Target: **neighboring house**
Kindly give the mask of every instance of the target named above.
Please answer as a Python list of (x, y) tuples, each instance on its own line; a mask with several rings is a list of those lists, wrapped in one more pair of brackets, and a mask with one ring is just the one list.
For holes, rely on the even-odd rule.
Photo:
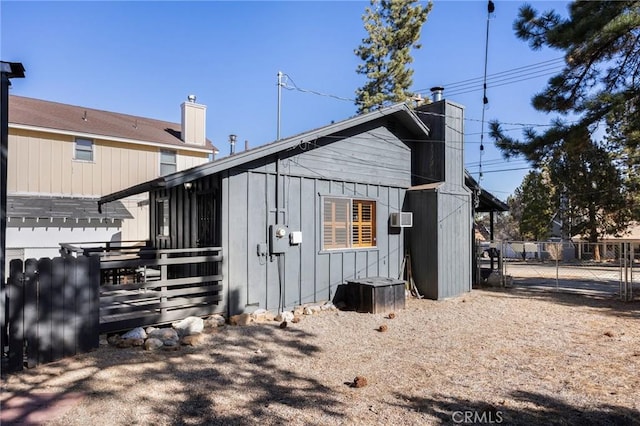
[[(633, 251), (634, 259), (640, 259), (640, 223), (634, 222), (629, 226), (627, 230), (619, 235), (602, 235), (598, 240), (599, 252), (601, 259), (619, 259), (623, 253), (621, 246), (624, 242), (629, 244), (627, 250)], [(595, 244), (587, 242), (589, 240), (580, 234), (571, 238), (571, 240), (576, 246), (576, 256), (581, 259), (588, 257), (593, 255), (595, 251)]]
[[(445, 100), (419, 107), (415, 112), (404, 104), (397, 104), (167, 176), (102, 197), (99, 203), (108, 203), (146, 192), (150, 193), (150, 228), (152, 245), (157, 248), (183, 248), (217, 246), (222, 247), (222, 301), (212, 310), (232, 314), (263, 308), (274, 310), (301, 304), (332, 299), (339, 285), (350, 280), (371, 277), (400, 277), (405, 254), (410, 254), (415, 282), (422, 293), (435, 299), (458, 295), (471, 290), (472, 226), (472, 192), (465, 184), (463, 161), (463, 107)], [(410, 218), (400, 212), (412, 213), (413, 227), (395, 227)]]
[(96, 200), (101, 196), (161, 176), (208, 162), (215, 149), (205, 135), (205, 105), (195, 104), (195, 97), (182, 104), (182, 123), (171, 123), (152, 119), (10, 95), (9, 104), (7, 234), (7, 261), (13, 258), (35, 258), (58, 255), (59, 243), (148, 239), (148, 200), (146, 195), (132, 197), (109, 204), (99, 214)]

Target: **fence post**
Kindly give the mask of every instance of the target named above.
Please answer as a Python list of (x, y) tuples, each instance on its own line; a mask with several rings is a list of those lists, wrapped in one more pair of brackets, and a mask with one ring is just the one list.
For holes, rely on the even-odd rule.
[(23, 313), (25, 333), (27, 367), (32, 368), (36, 366), (38, 362), (38, 349), (39, 345), (38, 332), (38, 277), (37, 273), (38, 261), (35, 259), (26, 259), (24, 270), (25, 269), (23, 282), (24, 292), (24, 315)]
[(57, 257), (52, 260), (52, 274), (51, 287), (52, 301), (51, 305), (52, 309), (51, 320), (52, 334), (51, 347), (51, 360), (54, 361), (61, 359), (63, 356), (65, 315), (64, 311), (65, 271), (65, 259), (73, 257), (68, 256), (66, 257)]
[(52, 300), (55, 294), (52, 290), (52, 260), (48, 258), (41, 258), (38, 262), (38, 336), (39, 343), (38, 354), (38, 364), (50, 363), (53, 359), (52, 352), (53, 347), (52, 340), (52, 334), (53, 330), (52, 323), (52, 315), (53, 313)]
[(15, 259), (10, 262), (10, 273), (7, 288), (9, 312), (9, 323), (8, 342), (9, 346), (7, 372), (15, 372), (23, 370), (24, 349), (24, 333), (23, 310), (24, 297), (23, 290), (23, 262), (19, 259)]
[(87, 352), (99, 346), (99, 301), (100, 269), (98, 256), (79, 256), (77, 259), (77, 267), (76, 276), (78, 277), (77, 286), (77, 304), (78, 316), (77, 343), (76, 348), (81, 353)]
[(559, 243), (555, 242), (556, 250), (555, 256), (556, 260), (556, 292), (560, 291), (559, 290), (559, 262), (560, 252), (559, 247), (560, 247)]

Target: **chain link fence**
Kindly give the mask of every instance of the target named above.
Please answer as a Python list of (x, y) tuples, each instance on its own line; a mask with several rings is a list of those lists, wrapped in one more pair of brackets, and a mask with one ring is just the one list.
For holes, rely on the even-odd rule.
[(496, 241), (492, 242), (482, 242), (477, 245), (479, 280), (494, 285), (516, 285), (538, 290), (552, 290), (602, 296), (614, 296), (624, 300), (640, 299), (640, 242), (591, 243), (581, 242), (553, 242)]

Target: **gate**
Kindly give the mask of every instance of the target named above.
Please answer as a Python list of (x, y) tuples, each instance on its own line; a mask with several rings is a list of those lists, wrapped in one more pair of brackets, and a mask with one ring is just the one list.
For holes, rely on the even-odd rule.
[(6, 285), (2, 285), (0, 299), (3, 305), (1, 340), (3, 372), (14, 372), (22, 370), (25, 365), (30, 368), (95, 349), (99, 343), (99, 319), (98, 315), (100, 274), (99, 258), (81, 257), (29, 259), (25, 262), (18, 260), (11, 261), (9, 269), (9, 278)]
[(498, 251), (500, 268), (504, 282), (512, 282), (516, 285), (536, 290), (551, 290), (599, 296), (616, 296), (623, 300), (631, 300), (640, 295), (640, 276), (637, 272), (638, 264), (638, 254), (634, 249), (634, 243), (626, 243), (547, 242), (501, 241), (490, 244)]

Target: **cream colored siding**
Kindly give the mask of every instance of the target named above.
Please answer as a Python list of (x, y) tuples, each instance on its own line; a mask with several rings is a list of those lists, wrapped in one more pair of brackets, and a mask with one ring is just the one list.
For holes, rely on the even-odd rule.
[[(8, 193), (32, 193), (80, 196), (99, 196), (118, 191), (159, 176), (159, 157), (160, 147), (131, 144), (98, 139), (94, 139), (94, 161), (89, 162), (74, 160), (75, 138), (70, 135), (60, 135), (28, 130), (10, 129), (9, 141)], [(208, 153), (195, 153), (178, 149), (177, 166), (179, 171), (208, 161)]]

